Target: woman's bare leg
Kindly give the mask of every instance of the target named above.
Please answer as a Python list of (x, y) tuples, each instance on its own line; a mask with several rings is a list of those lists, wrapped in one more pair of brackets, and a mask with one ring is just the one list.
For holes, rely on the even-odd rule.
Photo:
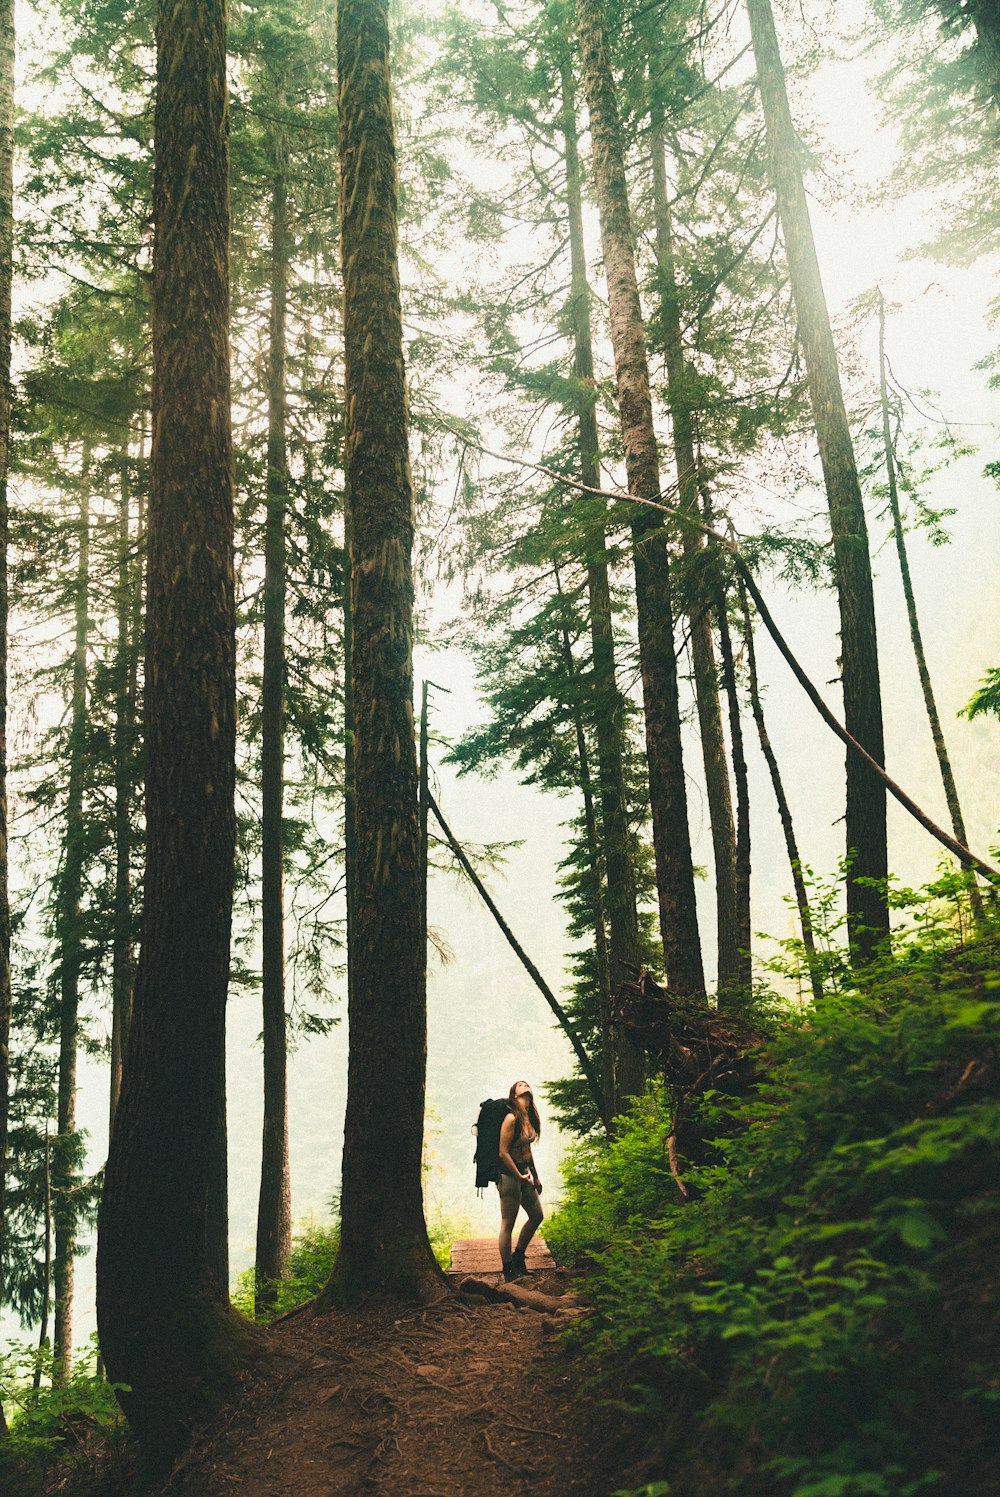
[(543, 1212), (538, 1195), (532, 1187), (530, 1191), (526, 1190), (522, 1191), (522, 1203), (528, 1215), (528, 1219), (522, 1227), (517, 1242), (517, 1252), (523, 1256), (531, 1240), (535, 1234), (543, 1219)]
[(506, 1196), (502, 1194), (500, 1198), (501, 1214), (501, 1226), (498, 1238), (498, 1245), (502, 1264), (506, 1266), (509, 1262), (512, 1255), (512, 1234), (519, 1207), (519, 1202), (517, 1196), (512, 1194)]

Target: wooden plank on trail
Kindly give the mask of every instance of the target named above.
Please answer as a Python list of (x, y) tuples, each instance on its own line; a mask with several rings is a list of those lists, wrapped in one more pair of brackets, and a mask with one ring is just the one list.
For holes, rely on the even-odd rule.
[[(482, 1274), (501, 1274), (502, 1266), (496, 1238), (457, 1240), (451, 1246), (450, 1272), (466, 1276), (474, 1276)], [(526, 1254), (526, 1265), (530, 1272), (539, 1272), (555, 1269), (555, 1262), (542, 1237), (536, 1234), (529, 1245)]]

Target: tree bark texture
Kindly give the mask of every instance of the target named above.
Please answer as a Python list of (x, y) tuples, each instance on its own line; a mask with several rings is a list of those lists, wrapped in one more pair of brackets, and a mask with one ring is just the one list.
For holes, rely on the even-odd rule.
[[(938, 710), (926, 658), (909, 565), (904, 528), (899, 499), (897, 466), (891, 424), (885, 352), (885, 304), (879, 293), (879, 310), (880, 397), (888, 495), (894, 530), (894, 537), (905, 601), (911, 640), (924, 703), (953, 831), (956, 839), (967, 847), (968, 841), (959, 796)], [(983, 902), (972, 872), (968, 873), (970, 902), (977, 922), (983, 919)]]
[[(835, 349), (805, 194), (799, 146), (792, 122), (770, 0), (746, 0), (767, 132), (770, 165), (785, 246), (830, 513), (840, 617), (845, 728), (880, 765), (885, 763), (875, 612), (866, 520)], [(860, 880), (885, 881), (888, 872), (885, 787), (863, 761), (847, 754), (846, 847), (852, 861), (847, 886), (847, 906), (854, 961), (866, 962), (889, 933), (888, 907), (882, 888), (870, 886)]]
[[(345, 472), (350, 518), (355, 821), (348, 1085), (342, 1183), (340, 1248), (320, 1307), (370, 1292), (417, 1299), (442, 1292), (442, 1277), (430, 1248), (423, 1212), (421, 1173), (426, 1073), (426, 955), (423, 934), (417, 770), (412, 697), (413, 581), (412, 577), (413, 513), (397, 250), (398, 185), (391, 100), (387, 0), (342, 0), (338, 14), (340, 192), (344, 297), (346, 430)], [(387, 1116), (391, 1113), (391, 1144), (386, 1146)]]
[(118, 572), (116, 594), (116, 689), (114, 754), (115, 790), (115, 892), (112, 964), (112, 1024), (109, 1111), (109, 1138), (113, 1131), (121, 1087), (123, 1062), (131, 1016), (135, 966), (131, 874), (133, 843), (132, 806), (137, 725), (137, 677), (140, 620), (136, 619), (136, 597), (141, 585), (141, 507), (139, 530), (133, 545), (131, 531), (129, 461), (126, 450), (121, 462), (118, 523)]
[[(636, 508), (631, 519), (638, 628), (657, 884), (666, 976), (669, 989), (680, 996), (704, 993), (704, 977), (697, 917), (682, 751), (670, 577), (666, 544), (655, 510)], [(577, 13), (609, 303), (609, 313), (629, 492), (654, 500), (660, 493), (659, 463), (653, 422), (644, 328), (637, 286), (634, 247), (616, 94), (609, 56), (606, 15), (602, 0), (577, 0)]]
[(74, 1163), (80, 987), (83, 956), (81, 905), (85, 861), (84, 842), (84, 786), (86, 777), (89, 614), (90, 467), (89, 454), (85, 449), (80, 477), (74, 647), (71, 692), (68, 783), (65, 829), (57, 897), (56, 926), (59, 960), (59, 1055), (57, 1101), (57, 1131), (52, 1162), (54, 1237), (54, 1363), (57, 1378), (67, 1380), (72, 1370), (74, 1275), (76, 1235), (76, 1172)]
[[(626, 800), (624, 764), (625, 706), (617, 681), (612, 609), (603, 500), (588, 534), (587, 577), (594, 699), (593, 708), (599, 782), (598, 795), (606, 879), (605, 911), (608, 931), (609, 999), (641, 963), (636, 884)], [(582, 177), (571, 60), (567, 51), (560, 60), (562, 117), (566, 170), (566, 200), (571, 262), (571, 301), (581, 482), (595, 490), (600, 488), (600, 446), (582, 200)], [(608, 1116), (613, 1118), (621, 1109), (623, 1098), (641, 1093), (645, 1069), (642, 1053), (619, 1028), (612, 1031), (610, 1010), (601, 1030), (615, 1033), (610, 1050), (602, 1059)]]
[[(710, 609), (696, 597), (688, 611), (695, 691), (715, 868), (718, 953), (717, 985), (720, 996), (744, 983), (736, 883), (736, 836)], [(678, 508), (699, 517), (699, 473), (682, 330), (666, 169), (666, 147), (663, 108), (650, 76), (650, 136), (658, 290), (665, 347), (667, 387), (678, 488)], [(684, 558), (694, 567), (704, 547), (703, 536), (692, 526), (680, 527)]]
[(145, 720), (147, 836), (142, 934), (122, 1092), (108, 1160), (98, 1248), (98, 1319), (103, 1351), (110, 1380), (130, 1385), (120, 1400), (151, 1466), (167, 1461), (231, 1388), (248, 1346), (248, 1327), (228, 1307), (226, 1236), (225, 1024), (234, 864), (235, 628), (229, 358), (229, 227), (225, 9), (221, 0), (158, 0), (154, 199), (152, 443), (148, 531)]
[[(8, 488), (10, 425), (11, 306), (13, 239), (13, 150), (15, 27), (13, 0), (0, 0), (0, 1304), (4, 1298), (4, 1257), (6, 1206), (7, 1150), (10, 1085), (11, 978), (10, 967), (10, 910), (8, 864), (7, 766), (8, 596)], [(0, 1435), (7, 1429), (0, 1403)]]
[(262, 975), (264, 1102), (261, 1176), (258, 1208), (255, 1274), (257, 1307), (266, 1308), (275, 1302), (277, 1282), (287, 1276), (291, 1251), (291, 1193), (288, 1136), (283, 854), (286, 543), (285, 529), (289, 487), (286, 430), (286, 328), (290, 251), (287, 196), (288, 155), (285, 128), (280, 118), (287, 105), (282, 81), (275, 90), (276, 123), (272, 125), (271, 276), (268, 387), (268, 428), (264, 591), (264, 645), (262, 695)]

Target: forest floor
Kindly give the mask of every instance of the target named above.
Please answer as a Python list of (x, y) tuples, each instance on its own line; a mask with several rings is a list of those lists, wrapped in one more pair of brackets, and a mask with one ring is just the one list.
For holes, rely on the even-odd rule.
[(571, 1314), (563, 1270), (533, 1274), (521, 1284), (550, 1297), (548, 1304), (484, 1298), (503, 1292), (499, 1275), (484, 1274), (427, 1308), (373, 1307), (318, 1316), (307, 1310), (277, 1323), (266, 1332), (262, 1354), (244, 1378), (240, 1399), (197, 1439), (158, 1497), (173, 1497), (447, 1497), (506, 1497), (514, 1483), (525, 1497), (608, 1497), (621, 1483), (612, 1473), (622, 1463), (610, 1414), (582, 1395), (572, 1366), (553, 1333)]

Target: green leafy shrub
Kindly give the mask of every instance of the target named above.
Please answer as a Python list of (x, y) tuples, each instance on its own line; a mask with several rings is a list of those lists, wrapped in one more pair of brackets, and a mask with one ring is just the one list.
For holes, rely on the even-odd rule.
[(476, 1232), (468, 1216), (459, 1211), (450, 1211), (440, 1207), (435, 1207), (427, 1212), (428, 1234), (432, 1250), (439, 1265), (446, 1271), (450, 1268), (451, 1244), (457, 1239), (475, 1236)]
[[(311, 1217), (299, 1224), (293, 1240), (289, 1277), (277, 1283), (275, 1303), (259, 1318), (270, 1321), (316, 1296), (324, 1286), (332, 1270), (339, 1243), (339, 1221), (321, 1222)], [(470, 1235), (472, 1229), (467, 1219), (438, 1208), (428, 1214), (428, 1230), (431, 1246), (440, 1265), (448, 1269), (451, 1244), (455, 1237)], [(254, 1318), (256, 1290), (255, 1271), (251, 1268), (238, 1275), (231, 1297), (234, 1306), (250, 1318)]]
[[(331, 1272), (339, 1244), (339, 1222), (321, 1222), (310, 1216), (299, 1224), (294, 1235), (288, 1277), (275, 1285), (275, 1301), (261, 1318), (267, 1320), (275, 1319), (316, 1296), (325, 1284)], [(255, 1272), (252, 1267), (239, 1275), (231, 1297), (235, 1307), (250, 1318), (254, 1318), (256, 1294)]]
[[(88, 1353), (79, 1358), (71, 1378), (52, 1387), (53, 1365), (52, 1352), (25, 1345), (12, 1345), (0, 1357), (0, 1391), (10, 1428), (9, 1438), (0, 1442), (0, 1491), (7, 1497), (35, 1497), (51, 1469), (58, 1464), (79, 1491), (88, 1476), (100, 1481), (101, 1491), (113, 1491), (113, 1476), (108, 1467), (125, 1463), (129, 1440), (115, 1397), (115, 1387), (97, 1375), (97, 1340), (92, 1336)], [(40, 1386), (33, 1388), (37, 1368)]]
[(782, 1025), (766, 1040), (765, 1080), (749, 1102), (706, 1096), (700, 1121), (716, 1157), (684, 1173), (693, 1198), (682, 1204), (665, 1155), (673, 1101), (662, 1087), (641, 1101), (611, 1143), (584, 1142), (570, 1160), (564, 1206), (547, 1225), (547, 1238), (558, 1258), (589, 1261), (588, 1289), (595, 1311), (571, 1333), (591, 1359), (594, 1383), (631, 1416), (648, 1452), (639, 1479), (667, 1479), (673, 1497), (733, 1489), (753, 1497), (904, 1497), (921, 1491), (969, 1497), (993, 1490), (992, 1452), (1000, 1435), (998, 1378), (1000, 1177), (1000, 981), (995, 943), (947, 951), (936, 935)]

